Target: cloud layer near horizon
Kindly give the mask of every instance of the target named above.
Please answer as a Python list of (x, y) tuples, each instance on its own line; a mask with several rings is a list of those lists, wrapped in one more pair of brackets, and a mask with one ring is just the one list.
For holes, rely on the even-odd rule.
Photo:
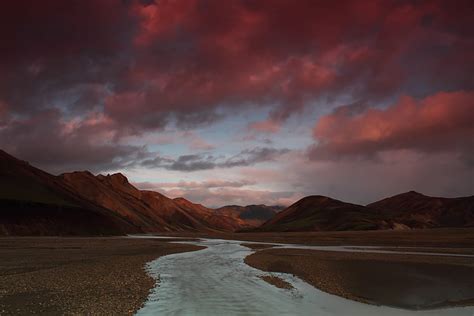
[[(56, 173), (78, 168), (96, 171), (120, 170), (131, 175), (136, 182), (182, 183), (181, 189), (189, 190), (185, 183), (229, 182), (242, 181), (247, 184), (240, 188), (208, 188), (192, 197), (204, 201), (206, 193), (213, 197), (212, 203), (225, 203), (229, 198), (253, 203), (252, 199), (273, 202), (282, 197), (322, 193), (363, 201), (376, 196), (411, 189), (442, 195), (472, 194), (474, 86), (474, 11), (471, 1), (333, 1), (301, 0), (221, 1), (215, 0), (149, 1), (93, 0), (73, 1), (48, 0), (3, 2), (0, 6), (2, 48), (0, 55), (0, 148)], [(377, 194), (350, 190), (361, 182), (355, 174), (346, 177), (338, 171), (346, 168), (364, 169), (368, 178), (377, 178), (384, 169), (389, 176)], [(400, 169), (444, 168), (421, 179), (410, 177), (402, 179), (389, 172), (395, 163)], [(453, 169), (464, 175), (458, 182), (437, 191), (430, 183), (448, 178)], [(343, 183), (344, 190), (334, 188), (335, 183)]]

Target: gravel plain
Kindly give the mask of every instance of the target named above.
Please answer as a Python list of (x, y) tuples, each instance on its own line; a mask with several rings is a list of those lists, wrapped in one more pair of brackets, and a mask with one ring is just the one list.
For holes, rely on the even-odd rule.
[(424, 309), (431, 309), (450, 306), (461, 306), (474, 305), (474, 259), (463, 257), (412, 255), (320, 251), (304, 249), (280, 249), (276, 248), (258, 251), (245, 258), (245, 262), (255, 268), (269, 272), (283, 272), (295, 275), (323, 291), (357, 301), (378, 305), (383, 305), (415, 310)]
[(142, 306), (155, 282), (145, 271), (145, 263), (164, 255), (201, 249), (195, 246), (171, 243), (154, 239), (103, 238), (97, 237), (92, 238), (24, 237), (16, 238), (0, 238), (0, 315), (131, 315)]

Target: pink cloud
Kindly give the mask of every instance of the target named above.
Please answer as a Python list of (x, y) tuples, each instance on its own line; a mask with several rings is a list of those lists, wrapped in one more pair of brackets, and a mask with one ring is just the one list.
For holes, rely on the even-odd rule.
[(251, 188), (257, 183), (253, 180), (248, 179), (234, 180), (209, 179), (202, 181), (182, 181), (170, 183), (157, 183), (147, 182), (133, 183), (141, 189), (156, 190), (172, 198), (183, 197), (210, 207), (217, 207), (234, 204), (241, 205), (256, 204), (281, 205), (288, 206), (304, 196), (300, 193), (296, 193), (280, 191), (274, 191)]
[[(306, 193), (331, 193), (346, 185), (345, 173), (355, 173), (339, 196), (350, 195), (363, 178), (374, 172), (366, 191), (377, 190), (379, 177), (391, 170), (386, 186), (398, 189), (418, 179), (407, 176), (405, 181), (397, 177), (401, 170), (428, 180), (422, 184), (426, 187), (447, 183), (451, 172), (458, 179), (466, 169), (459, 167), (455, 173), (444, 165), (441, 158), (425, 169), (422, 162), (391, 168), (388, 163), (379, 168), (356, 163), (347, 165), (342, 173), (336, 158), (350, 156), (385, 156), (388, 152), (401, 161), (410, 160), (404, 151), (442, 155), (447, 165), (458, 163), (456, 156), (472, 157), (472, 92), (474, 88), (474, 49), (471, 1), (362, 1), (346, 0), (326, 2), (303, 0), (224, 1), (220, 0), (146, 1), (83, 0), (71, 3), (60, 0), (4, 2), (0, 11), (2, 47), (0, 51), (0, 99), (9, 106), (0, 110), (0, 139), (3, 149), (50, 170), (132, 168), (135, 161), (147, 156), (146, 145), (158, 151), (147, 168), (162, 168), (161, 159), (170, 170), (185, 172), (225, 167), (239, 168), (260, 163), (248, 177), (259, 182), (258, 187), (293, 192), (308, 183)], [(242, 128), (249, 128), (256, 141), (266, 133), (287, 132), (282, 127), (286, 119), (308, 106), (325, 107), (342, 98), (363, 104), (383, 104), (401, 95), (420, 96), (432, 95), (423, 99), (404, 98), (386, 109), (364, 109), (345, 114), (342, 109), (322, 118), (314, 129), (315, 145), (311, 152), (312, 159), (331, 159), (331, 167), (320, 161), (296, 160), (286, 152), (284, 157), (268, 155), (265, 151), (249, 152), (227, 163), (207, 160), (199, 152), (221, 146), (197, 134), (185, 136), (181, 133), (199, 125), (208, 125), (223, 117), (233, 120), (236, 113), (247, 115), (269, 109), (269, 117), (250, 125), (244, 121)], [(220, 191), (228, 199), (244, 201), (245, 193), (257, 201), (274, 201), (292, 196), (258, 189), (256, 194), (241, 186), (240, 192)], [(164, 148), (152, 145), (177, 142), (191, 151), (180, 157), (170, 157), (174, 152), (161, 153)], [(266, 175), (262, 161), (269, 161), (279, 167), (288, 160), (292, 165), (286, 170)], [(180, 191), (205, 198), (206, 189), (215, 192), (218, 188), (196, 188)], [(472, 183), (455, 184), (453, 179), (449, 184), (454, 187), (472, 188)], [(431, 170), (441, 170), (444, 176), (426, 177)], [(227, 202), (211, 194), (214, 204)], [(177, 128), (169, 135), (163, 136), (170, 128)], [(313, 126), (300, 126), (308, 131)], [(222, 146), (223, 155), (229, 146)], [(249, 121), (259, 120), (250, 116)]]
[[(342, 1), (324, 7), (307, 0), (294, 5), (287, 1), (264, 1), (254, 4), (213, 1), (204, 4), (197, 1), (161, 1), (145, 7), (136, 2), (132, 10), (139, 20), (139, 28), (135, 39), (140, 45), (136, 48), (141, 58), (134, 62), (128, 77), (133, 87), (145, 82), (148, 89), (141, 90), (147, 95), (141, 104), (133, 107), (118, 107), (121, 111), (110, 109), (117, 119), (148, 127), (142, 120), (126, 120), (137, 115), (142, 116), (152, 113), (156, 115), (175, 112), (179, 119), (190, 120), (210, 117), (190, 115), (195, 112), (211, 112), (221, 105), (245, 107), (251, 104), (273, 104), (274, 108), (269, 119), (251, 126), (258, 131), (276, 131), (277, 124), (304, 107), (307, 102), (320, 97), (329, 97), (346, 92), (355, 93), (357, 98), (384, 97), (394, 95), (413, 77), (412, 68), (406, 61), (432, 50), (434, 44), (446, 47), (443, 51), (459, 55), (461, 50), (453, 48), (460, 45), (463, 36), (443, 19), (446, 10), (440, 2), (414, 4)], [(444, 67), (449, 61), (435, 52), (436, 59), (430, 61), (422, 75), (425, 80), (434, 76), (427, 74), (441, 63)], [(155, 57), (156, 48), (161, 58)]]
[(233, 188), (201, 189), (193, 189), (189, 190), (178, 188), (168, 190), (164, 189), (160, 190), (166, 195), (174, 198), (177, 197), (184, 197), (193, 201), (198, 201), (202, 204), (209, 207), (219, 207), (227, 205), (242, 205), (255, 204), (278, 205), (282, 205), (287, 206), (295, 202), (302, 197), (301, 195), (289, 192), (276, 192), (264, 190), (245, 189)]
[(385, 109), (370, 108), (359, 114), (353, 114), (345, 108), (336, 111), (319, 119), (313, 130), (313, 136), (318, 143), (310, 150), (310, 156), (315, 159), (335, 158), (349, 155), (357, 155), (370, 156), (382, 151), (398, 149), (409, 149), (426, 152), (459, 150), (464, 151), (472, 150), (474, 134), (474, 92), (458, 91), (460, 92), (442, 92), (417, 100), (408, 96), (403, 97), (396, 103)]

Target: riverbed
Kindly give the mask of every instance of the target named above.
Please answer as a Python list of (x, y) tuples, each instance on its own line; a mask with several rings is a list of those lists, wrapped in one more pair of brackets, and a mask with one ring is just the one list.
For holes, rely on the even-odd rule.
[[(273, 315), (382, 315), (386, 316), (397, 315), (460, 315), (474, 316), (474, 307), (457, 307), (433, 310), (415, 311), (365, 304), (326, 293), (317, 289), (294, 276), (283, 273), (270, 273), (289, 283), (294, 287), (290, 290), (278, 288), (262, 280), (261, 276), (270, 274), (251, 267), (244, 263), (244, 258), (254, 252), (248, 248), (240, 245), (241, 241), (210, 239), (203, 239), (196, 241), (188, 241), (184, 243), (208, 247), (199, 251), (169, 255), (156, 259), (147, 265), (148, 273), (157, 280), (156, 286), (152, 291), (144, 305), (136, 315)], [(338, 247), (283, 245), (287, 247), (317, 249), (336, 251), (367, 251), (372, 252), (383, 251), (375, 248), (353, 247)], [(441, 255), (435, 253), (425, 255)], [(281, 244), (273, 244), (281, 247)]]

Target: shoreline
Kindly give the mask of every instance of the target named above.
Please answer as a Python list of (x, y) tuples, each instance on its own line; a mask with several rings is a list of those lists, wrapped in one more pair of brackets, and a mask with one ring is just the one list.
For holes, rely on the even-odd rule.
[(147, 263), (165, 255), (202, 249), (201, 247), (191, 245), (170, 243), (154, 239), (143, 239), (95, 237), (91, 238), (80, 237), (16, 238), (8, 237), (0, 240), (0, 315), (48, 314), (101, 314), (132, 315), (143, 306), (150, 292), (155, 286), (157, 281), (144, 269)]
[(470, 289), (474, 281), (474, 260), (470, 258), (440, 257), (432, 258), (424, 256), (411, 255), (362, 253), (353, 253), (322, 251), (316, 250), (274, 248), (257, 251), (245, 258), (245, 263), (264, 272), (281, 272), (295, 275), (318, 289), (325, 292), (352, 300), (374, 305), (382, 305), (412, 310), (421, 310), (460, 306), (474, 306), (474, 289)]

